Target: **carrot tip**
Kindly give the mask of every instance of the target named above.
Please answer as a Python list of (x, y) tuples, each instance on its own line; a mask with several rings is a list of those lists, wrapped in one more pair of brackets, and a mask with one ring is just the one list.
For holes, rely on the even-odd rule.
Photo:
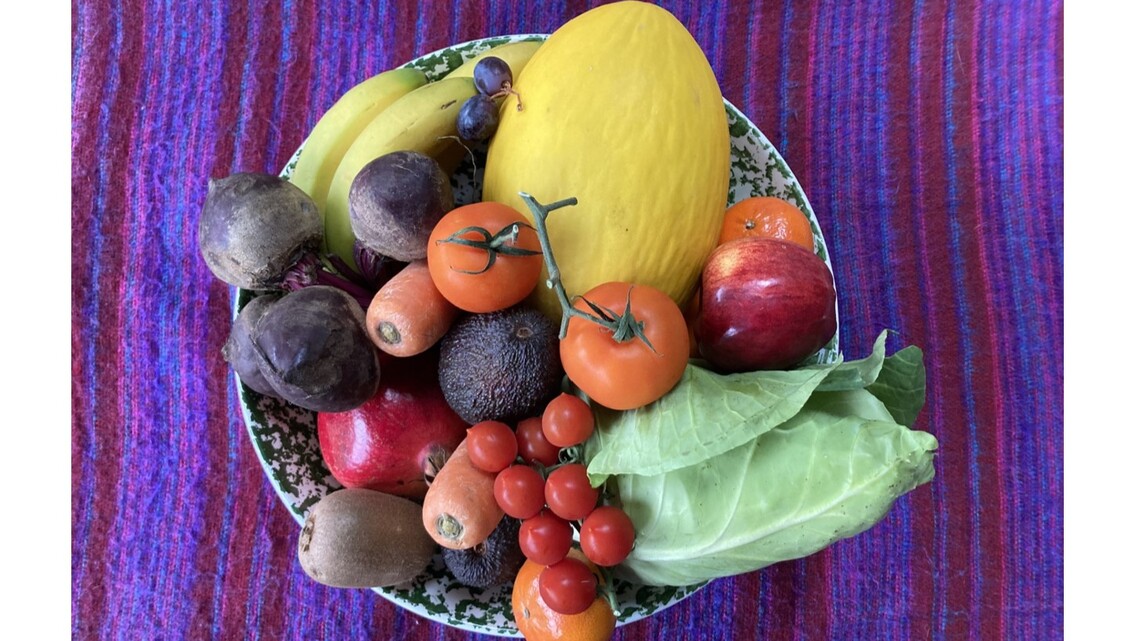
[(401, 336), (397, 327), (389, 321), (382, 321), (378, 327), (378, 334), (385, 343), (391, 345), (398, 345), (401, 341)]
[(456, 541), (462, 538), (464, 529), (462, 523), (450, 514), (443, 513), (435, 520), (436, 532), (444, 539), (450, 541)]

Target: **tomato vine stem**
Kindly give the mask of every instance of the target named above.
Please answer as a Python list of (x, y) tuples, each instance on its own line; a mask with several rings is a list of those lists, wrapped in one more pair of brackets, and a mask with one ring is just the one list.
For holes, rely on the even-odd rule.
[(566, 291), (561, 278), (561, 273), (554, 258), (546, 223), (550, 213), (565, 206), (575, 206), (578, 202), (575, 196), (544, 205), (526, 192), (518, 192), (534, 217), (534, 227), (538, 237), (549, 276), (546, 283), (547, 287), (555, 291), (562, 309), (562, 317), (559, 338), (564, 339), (566, 335), (570, 318), (575, 316), (599, 325), (611, 331), (616, 342), (622, 343), (637, 337), (652, 350), (656, 351), (644, 332), (644, 322), (636, 319), (632, 311), (631, 300), (632, 284), (627, 295), (625, 308), (622, 313), (595, 304), (587, 299), (582, 298), (594, 313), (594, 315), (574, 307)]
[[(451, 268), (461, 273), (476, 275), (488, 271), (495, 263), (498, 255), (513, 256), (525, 256), (536, 255), (542, 252), (532, 250), (516, 246), (521, 227), (532, 227), (520, 222), (515, 222), (492, 234), (484, 228), (476, 226), (470, 226), (460, 229), (446, 238), (437, 240), (436, 243), (450, 243), (474, 248), (487, 252), (487, 264), (479, 270), (463, 270)], [(473, 239), (464, 237), (469, 234), (479, 235), (480, 239)]]

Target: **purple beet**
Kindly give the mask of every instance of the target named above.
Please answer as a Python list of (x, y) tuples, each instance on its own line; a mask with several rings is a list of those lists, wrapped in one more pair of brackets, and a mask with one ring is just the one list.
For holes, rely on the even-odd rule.
[(287, 273), (300, 259), (319, 250), (323, 237), (323, 220), (315, 204), (305, 192), (277, 176), (255, 173), (237, 173), (211, 182), (199, 219), (199, 247), (206, 264), (217, 277), (230, 285), (251, 290), (281, 289)]
[(287, 293), (263, 312), (253, 329), (252, 341), (259, 371), (280, 397), (292, 404), (317, 412), (339, 412), (354, 409), (373, 396), (378, 389), (380, 378), (379, 353), (366, 333), (364, 313), (355, 299), (341, 290), (330, 286), (315, 285)]

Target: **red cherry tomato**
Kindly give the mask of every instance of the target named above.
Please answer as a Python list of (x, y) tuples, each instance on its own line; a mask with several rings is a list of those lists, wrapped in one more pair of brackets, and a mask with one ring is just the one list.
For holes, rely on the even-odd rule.
[(569, 447), (582, 443), (590, 437), (594, 430), (594, 417), (588, 405), (579, 397), (566, 393), (562, 393), (551, 401), (544, 410), (542, 417), (542, 431), (548, 441), (557, 447)]
[(580, 534), (581, 547), (587, 558), (599, 566), (615, 566), (625, 560), (633, 548), (635, 537), (634, 526), (628, 515), (620, 508), (613, 506), (599, 506), (590, 513), (583, 522)]
[(599, 495), (599, 491), (591, 486), (584, 465), (575, 463), (564, 465), (550, 472), (545, 485), (545, 501), (553, 513), (566, 520), (573, 521), (584, 519), (596, 507)]
[(569, 551), (572, 543), (572, 528), (569, 522), (556, 516), (548, 510), (543, 510), (535, 516), (522, 521), (519, 531), (519, 545), (526, 558), (541, 565), (551, 565), (565, 558)]
[(531, 464), (537, 462), (547, 467), (558, 464), (560, 448), (550, 443), (546, 438), (542, 429), (542, 420), (538, 417), (532, 417), (524, 420), (519, 423), (516, 430), (516, 435), (519, 453), (524, 461)]
[(526, 465), (512, 465), (499, 472), (494, 481), (494, 495), (499, 507), (509, 516), (520, 519), (528, 519), (538, 514), (544, 506), (544, 481), (539, 473), (533, 468)]
[(542, 599), (551, 609), (562, 614), (571, 615), (586, 611), (597, 597), (597, 578), (584, 563), (571, 557), (567, 557), (543, 570), (539, 576), (539, 592)]
[(496, 421), (483, 421), (469, 428), (467, 434), (467, 450), (470, 461), (478, 468), (490, 473), (498, 473), (514, 462), (517, 456), (517, 441), (513, 430), (507, 424)]

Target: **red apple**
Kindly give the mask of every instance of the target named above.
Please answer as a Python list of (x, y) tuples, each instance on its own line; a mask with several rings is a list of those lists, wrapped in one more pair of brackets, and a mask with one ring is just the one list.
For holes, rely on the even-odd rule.
[(823, 260), (804, 248), (789, 242), (751, 236), (718, 246), (709, 257), (702, 274), (700, 311), (694, 328), (699, 354), (718, 370), (729, 372), (790, 368), (825, 346), (836, 332), (836, 295), (832, 275)]
[(404, 358), (385, 357), (382, 361), (380, 387), (376, 394), (360, 406), (350, 411), (335, 413), (317, 413), (318, 438), (323, 458), (334, 478), (346, 487), (361, 487), (414, 499), (422, 499), (427, 490), (427, 484), (466, 435), (467, 424), (447, 404), (439, 386), (437, 374), (438, 350), (432, 350), (419, 356)]

